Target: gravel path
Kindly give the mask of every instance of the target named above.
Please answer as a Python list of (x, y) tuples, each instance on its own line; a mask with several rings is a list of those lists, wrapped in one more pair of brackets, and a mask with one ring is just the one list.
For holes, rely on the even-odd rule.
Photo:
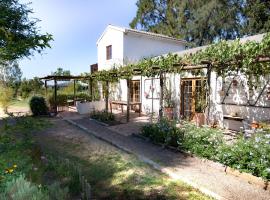
[(182, 180), (210, 195), (217, 199), (244, 200), (270, 200), (270, 192), (266, 191), (259, 187), (251, 184), (237, 177), (227, 174), (220, 170), (221, 168), (218, 164), (182, 154), (173, 152), (147, 142), (141, 139), (131, 136), (125, 136), (87, 119), (74, 119), (69, 122), (75, 123), (88, 132), (108, 142), (125, 150), (133, 153), (156, 168), (168, 174), (173, 178)]

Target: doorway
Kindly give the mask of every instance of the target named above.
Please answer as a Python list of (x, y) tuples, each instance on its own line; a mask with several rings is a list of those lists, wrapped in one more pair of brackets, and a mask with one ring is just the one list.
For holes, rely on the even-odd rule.
[(195, 112), (201, 112), (203, 106), (205, 106), (201, 104), (204, 103), (206, 106), (206, 79), (202, 77), (203, 78), (190, 78), (182, 79), (181, 82), (181, 101), (180, 112), (184, 119), (191, 120), (194, 116)]
[[(131, 80), (130, 91), (130, 101), (133, 102), (138, 102), (142, 101), (140, 99), (140, 80)], [(135, 111), (137, 111), (139, 109), (138, 106), (132, 106), (131, 109)]]

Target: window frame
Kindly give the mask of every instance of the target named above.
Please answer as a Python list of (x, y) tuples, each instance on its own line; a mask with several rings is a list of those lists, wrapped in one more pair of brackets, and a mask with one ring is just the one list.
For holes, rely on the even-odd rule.
[(106, 60), (111, 60), (112, 58), (112, 45), (108, 45), (107, 47), (106, 45)]

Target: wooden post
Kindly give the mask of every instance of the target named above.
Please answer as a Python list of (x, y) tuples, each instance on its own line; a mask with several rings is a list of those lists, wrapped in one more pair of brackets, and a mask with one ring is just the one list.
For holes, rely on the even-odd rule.
[(109, 99), (108, 101), (109, 97), (109, 81), (106, 81), (106, 85), (105, 88), (106, 86), (105, 91), (105, 102), (106, 106), (105, 104), (106, 112), (108, 112), (108, 105), (109, 101), (108, 103)]
[(129, 122), (130, 116), (130, 79), (126, 79), (127, 85), (127, 112), (126, 121)]
[(45, 80), (45, 95), (47, 98), (47, 80)]
[(160, 120), (163, 116), (163, 95), (164, 81), (164, 77), (163, 77), (164, 75), (162, 71), (160, 74), (160, 103), (159, 114), (159, 118)]
[(150, 122), (152, 123), (153, 121), (154, 107), (153, 103), (154, 99), (153, 95), (154, 97), (154, 92), (153, 88), (154, 82), (153, 77), (151, 77), (151, 96), (152, 94), (151, 101), (152, 105), (151, 112), (151, 118)]
[(207, 118), (206, 120), (208, 125), (210, 123), (209, 119), (210, 113), (210, 103), (211, 97), (210, 99), (211, 91), (211, 79), (212, 65), (210, 64), (208, 64), (207, 69), (207, 78), (208, 92), (206, 92), (206, 95), (208, 95), (208, 97), (206, 97), (208, 102), (208, 109), (207, 114)]
[(89, 80), (89, 87), (88, 85), (89, 89), (90, 100), (92, 103), (93, 99), (93, 81), (91, 77)]
[(73, 82), (74, 96), (74, 106), (76, 106), (76, 80), (74, 78)]
[(57, 82), (55, 78), (54, 81), (54, 112), (57, 113)]

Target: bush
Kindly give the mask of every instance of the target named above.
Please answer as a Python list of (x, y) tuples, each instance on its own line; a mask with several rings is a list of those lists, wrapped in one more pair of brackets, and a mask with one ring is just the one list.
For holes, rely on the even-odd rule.
[(230, 145), (223, 145), (218, 154), (218, 158), (221, 163), (239, 170), (252, 173), (254, 175), (262, 177), (269, 180), (270, 178), (270, 137), (264, 134), (257, 134), (250, 139), (239, 138), (234, 144)]
[(99, 121), (104, 122), (110, 122), (115, 120), (115, 116), (113, 114), (106, 111), (94, 111), (94, 112), (90, 114), (90, 117)]
[(69, 199), (69, 192), (68, 188), (64, 187), (66, 188), (62, 189), (59, 182), (54, 182), (52, 185), (48, 186), (48, 191), (50, 199), (57, 200), (64, 200)]
[[(72, 94), (68, 94), (60, 93), (58, 94), (57, 95), (57, 102), (56, 102), (58, 106), (66, 106), (67, 104), (67, 100), (72, 100), (74, 99), (74, 95)], [(76, 99), (79, 100), (83, 100), (90, 101), (91, 99), (91, 97), (87, 94), (83, 93), (80, 93), (76, 94)], [(54, 95), (49, 95), (47, 99), (50, 106), (50, 107), (54, 106), (55, 102)]]
[(203, 157), (215, 160), (217, 159), (216, 156), (219, 150), (219, 147), (223, 145), (224, 143), (223, 137), (223, 133), (220, 131), (216, 129), (205, 127), (201, 127), (199, 128), (195, 126), (197, 125), (190, 123), (186, 122), (182, 125), (181, 129), (184, 133), (184, 138), (183, 140), (178, 142), (180, 148), (195, 154), (201, 157)]
[(47, 107), (45, 99), (42, 97), (35, 96), (31, 98), (30, 103), (30, 108), (34, 116), (47, 115), (48, 113), (48, 107)]
[(1, 106), (6, 114), (8, 112), (8, 108), (11, 103), (13, 95), (13, 91), (12, 89), (1, 84), (0, 85), (0, 108)]
[(154, 124), (149, 124), (143, 127), (142, 128), (141, 134), (146, 137), (148, 137), (153, 141), (157, 143), (160, 143), (175, 147), (178, 147), (178, 143), (183, 141), (183, 132), (179, 129), (177, 128), (175, 123), (163, 118), (158, 123)]
[(3, 200), (10, 200), (8, 199), (17, 200), (27, 199), (32, 200), (49, 200), (49, 196), (48, 196), (47, 192), (40, 189), (35, 185), (27, 181), (23, 175), (21, 175), (17, 178), (15, 178), (11, 181), (6, 183), (6, 187), (4, 192), (1, 195), (0, 193), (0, 198)]

